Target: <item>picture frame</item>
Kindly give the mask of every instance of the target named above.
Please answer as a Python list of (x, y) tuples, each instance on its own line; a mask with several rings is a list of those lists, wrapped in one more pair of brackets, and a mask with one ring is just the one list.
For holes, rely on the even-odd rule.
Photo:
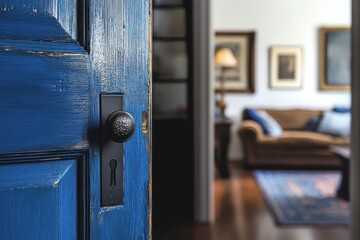
[[(223, 72), (224, 84), (224, 91), (227, 92), (250, 93), (255, 93), (255, 76), (254, 72), (255, 56), (254, 52), (255, 50), (255, 32), (216, 32), (215, 39), (215, 55), (217, 51), (223, 48), (227, 48), (230, 49), (237, 61), (237, 66), (233, 68), (227, 70)], [(222, 91), (220, 82), (219, 71), (217, 71), (215, 83), (215, 91), (218, 92)], [(215, 65), (215, 69), (220, 70), (216, 67)]]
[(320, 81), (320, 90), (325, 91), (349, 91), (351, 83), (351, 38), (350, 27), (322, 27), (320, 30)]
[(301, 89), (302, 85), (302, 64), (303, 50), (301, 46), (275, 46), (270, 48), (270, 79), (269, 84), (271, 89)]

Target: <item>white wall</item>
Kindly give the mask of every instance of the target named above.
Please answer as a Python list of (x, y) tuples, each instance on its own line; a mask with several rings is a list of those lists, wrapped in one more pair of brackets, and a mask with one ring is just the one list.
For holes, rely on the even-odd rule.
[[(319, 44), (319, 28), (323, 26), (340, 25), (350, 25), (351, 19), (351, 0), (213, 0), (213, 30), (218, 31), (256, 31), (255, 84), (256, 94), (227, 94), (226, 99), (228, 106), (225, 113), (234, 121), (233, 131), (229, 154), (229, 159), (242, 159), (241, 147), (235, 131), (239, 124), (241, 111), (247, 106), (264, 106), (282, 108), (300, 107), (319, 108), (330, 108), (334, 105), (350, 105), (350, 94), (342, 92), (324, 92), (318, 90)], [(275, 45), (299, 45), (303, 47), (303, 87), (299, 90), (269, 90), (268, 83), (268, 55), (269, 47)]]

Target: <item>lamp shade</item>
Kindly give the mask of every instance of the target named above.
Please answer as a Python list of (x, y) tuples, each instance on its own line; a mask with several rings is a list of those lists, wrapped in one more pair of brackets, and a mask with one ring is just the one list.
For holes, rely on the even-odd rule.
[(221, 67), (234, 67), (237, 65), (237, 61), (230, 49), (226, 48), (222, 48), (216, 52), (215, 57), (215, 62), (216, 66)]

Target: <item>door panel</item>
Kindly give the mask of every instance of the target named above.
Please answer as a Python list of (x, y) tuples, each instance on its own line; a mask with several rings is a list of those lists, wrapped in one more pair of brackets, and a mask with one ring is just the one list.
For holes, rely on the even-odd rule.
[[(81, 55), (75, 56), (46, 56), (52, 52), (44, 54), (28, 53), (32, 50), (20, 49), (19, 45), (15, 49), (0, 53), (0, 72), (2, 72), (0, 93), (3, 100), (0, 104), (1, 119), (0, 124), (0, 151), (4, 153), (64, 149), (76, 148), (77, 149), (86, 148), (88, 144), (86, 138), (88, 124), (88, 83), (84, 75), (86, 75), (87, 61), (86, 57)], [(67, 69), (66, 73), (62, 74), (63, 69)], [(15, 141), (22, 144), (14, 144)]]
[(21, 239), (77, 239), (77, 167), (76, 160), (67, 160), (65, 161), (58, 161), (30, 163), (23, 163), (0, 165), (0, 209), (1, 217), (4, 221), (0, 225), (0, 235), (2, 239), (10, 239), (14, 240)]
[[(60, 26), (55, 18), (45, 13), (28, 13), (20, 11), (10, 11), (8, 12), (0, 12), (0, 60), (1, 84), (0, 93), (1, 97), (0, 106), (1, 117), (0, 122), (0, 152), (4, 153), (64, 149), (77, 149), (86, 148), (88, 144), (86, 137), (88, 128), (89, 108), (89, 57), (87, 52), (66, 33), (64, 29)], [(18, 31), (10, 31), (14, 28)], [(42, 41), (35, 41), (42, 38)]]
[(40, 12), (26, 11), (22, 9), (9, 10), (10, 9), (5, 11), (0, 11), (1, 24), (0, 29), (1, 39), (21, 40), (34, 41), (60, 42), (69, 43), (76, 43), (73, 39), (60, 24), (54, 16), (50, 15), (46, 12)]

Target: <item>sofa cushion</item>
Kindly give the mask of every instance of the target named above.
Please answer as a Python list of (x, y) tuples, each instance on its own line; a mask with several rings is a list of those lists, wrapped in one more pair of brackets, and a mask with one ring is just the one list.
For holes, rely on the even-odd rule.
[(244, 111), (244, 112), (248, 119), (252, 120), (256, 122), (260, 125), (262, 129), (264, 134), (268, 134), (269, 132), (269, 130), (262, 119), (259, 115), (257, 111), (255, 109), (251, 108), (246, 108)]
[(306, 131), (311, 131), (316, 132), (320, 123), (321, 119), (320, 117), (314, 117), (310, 118), (310, 119), (306, 125), (303, 130)]
[(283, 133), (280, 137), (276, 138), (268, 136), (264, 136), (259, 143), (261, 144), (263, 143), (268, 144), (291, 145), (325, 145), (323, 146), (332, 145), (348, 145), (350, 142), (350, 138), (338, 137), (327, 134), (315, 132), (299, 131), (292, 131), (288, 130), (283, 132)]
[(277, 137), (282, 135), (283, 131), (280, 125), (268, 114), (264, 111), (258, 111), (258, 114), (259, 116), (262, 120), (264, 124), (268, 130), (268, 135), (272, 136), (273, 137)]
[(303, 130), (306, 125), (312, 117), (321, 117), (323, 111), (318, 110), (300, 109), (287, 109), (289, 110), (281, 109), (266, 109), (260, 108), (256, 110), (264, 110), (277, 121), (282, 128), (282, 129), (287, 130)]
[(351, 112), (351, 108), (349, 107), (335, 107), (331, 110), (334, 112), (341, 113), (349, 113)]
[(350, 135), (351, 116), (350, 113), (329, 112), (325, 112), (320, 122), (318, 129), (319, 132), (331, 134), (336, 136), (349, 137)]

